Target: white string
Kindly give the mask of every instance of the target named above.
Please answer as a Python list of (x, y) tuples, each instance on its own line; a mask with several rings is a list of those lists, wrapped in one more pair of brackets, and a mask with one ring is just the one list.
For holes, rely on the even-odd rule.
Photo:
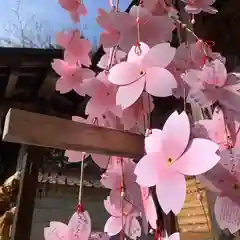
[(87, 153), (83, 152), (81, 164), (80, 176), (79, 189), (79, 197), (78, 195), (79, 204), (81, 204), (82, 200), (82, 196), (83, 182), (83, 178), (84, 166), (85, 154)]

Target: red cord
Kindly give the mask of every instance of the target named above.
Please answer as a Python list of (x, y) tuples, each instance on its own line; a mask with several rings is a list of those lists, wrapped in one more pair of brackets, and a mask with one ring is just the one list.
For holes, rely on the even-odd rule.
[(77, 207), (77, 213), (79, 214), (84, 212), (84, 208), (82, 204), (78, 204)]

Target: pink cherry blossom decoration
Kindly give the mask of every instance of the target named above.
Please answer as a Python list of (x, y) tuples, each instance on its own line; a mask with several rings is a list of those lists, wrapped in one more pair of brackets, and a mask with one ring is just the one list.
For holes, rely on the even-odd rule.
[(226, 120), (226, 118), (230, 116), (225, 116), (224, 111), (216, 107), (214, 110), (213, 115), (213, 119), (207, 119), (198, 121), (195, 125), (193, 132), (195, 136), (211, 139), (213, 141), (219, 144), (221, 150), (237, 147), (238, 148), (240, 147), (239, 136), (239, 129), (240, 125), (239, 124), (236, 120), (232, 119), (231, 118), (231, 122)]
[(128, 13), (122, 12), (116, 13), (113, 9), (109, 12), (107, 12), (103, 9), (98, 9), (99, 15), (96, 20), (99, 25), (104, 29), (104, 31), (100, 36), (100, 43), (106, 48), (108, 48), (116, 46), (119, 42), (122, 36), (123, 37), (122, 31), (126, 28), (135, 24), (134, 18), (131, 17)]
[[(226, 59), (219, 53), (213, 51), (215, 42), (202, 38), (188, 28), (187, 18), (189, 13), (193, 25), (197, 20), (194, 15), (202, 12), (213, 14), (218, 13), (214, 6), (216, 0), (183, 0), (185, 12), (177, 10), (172, 0), (141, 0), (138, 5), (131, 5), (125, 13), (121, 11), (117, 1), (107, 0), (112, 10), (98, 9), (97, 22), (103, 30), (100, 35), (100, 43), (103, 47), (104, 55), (94, 55), (92, 63), (90, 57), (94, 54), (92, 45), (78, 29), (57, 33), (56, 41), (63, 49), (63, 59), (55, 59), (51, 66), (59, 76), (56, 85), (56, 90), (63, 94), (73, 91), (86, 98), (79, 106), (88, 115), (87, 119), (72, 117), (76, 124), (87, 124), (128, 131), (143, 135), (150, 126), (152, 113), (157, 96), (161, 98), (173, 96), (184, 100), (183, 107), (188, 110), (188, 102), (191, 106), (192, 110), (188, 117), (185, 111), (180, 114), (176, 111), (171, 113), (162, 129), (151, 129), (145, 138), (145, 156), (136, 164), (132, 159), (66, 150), (65, 154), (69, 162), (78, 162), (83, 160), (83, 153), (87, 157), (91, 156), (96, 164), (105, 171), (101, 176), (101, 183), (111, 191), (103, 204), (111, 216), (105, 224), (105, 234), (91, 236), (91, 221), (87, 212), (74, 213), (67, 225), (60, 222), (52, 222), (44, 231), (45, 240), (81, 240), (96, 239), (109, 240), (110, 236), (120, 233), (131, 239), (140, 238), (142, 229), (147, 236), (150, 227), (157, 230), (157, 214), (150, 187), (155, 185), (158, 200), (164, 212), (178, 214), (183, 206), (186, 195), (186, 187), (185, 176), (196, 176), (210, 190), (218, 195), (215, 205), (215, 217), (221, 229), (228, 228), (232, 234), (240, 229), (239, 218), (240, 194), (239, 190), (240, 154), (240, 78), (239, 69), (230, 72), (231, 58)], [(82, 0), (58, 0), (59, 4), (68, 12), (75, 23), (79, 22), (81, 16), (87, 15), (87, 10)], [(178, 39), (172, 42), (175, 28), (193, 36), (190, 43), (189, 38), (182, 42), (179, 34), (174, 34)], [(165, 233), (164, 240), (179, 240), (181, 234), (175, 233), (169, 236)], [(171, 47), (176, 42), (181, 43), (177, 48)], [(166, 116), (162, 116), (161, 126)], [(102, 53), (101, 49), (96, 53)]]
[(109, 237), (117, 234), (123, 229), (125, 233), (129, 238), (134, 239), (141, 236), (141, 227), (134, 213), (135, 212), (131, 212), (131, 208), (123, 208), (129, 210), (124, 210), (124, 214), (122, 214), (120, 210), (118, 210), (112, 205), (111, 204), (109, 199), (108, 199), (104, 201), (104, 205), (106, 209), (111, 216), (107, 221), (104, 228), (104, 231), (108, 233)]
[(70, 13), (71, 17), (74, 22), (79, 22), (80, 20), (80, 16), (86, 16), (87, 14), (87, 10), (84, 4), (80, 2), (82, 1), (80, 0), (58, 0), (60, 5), (66, 10)]
[(89, 215), (87, 211), (82, 212), (84, 213), (74, 213), (70, 220), (69, 221), (68, 225), (65, 224), (60, 222), (50, 222), (50, 226), (44, 229), (44, 236), (45, 240), (76, 240), (80, 238), (84, 240), (88, 240), (91, 233), (91, 220)]
[(112, 66), (116, 64), (121, 62), (127, 55), (126, 53), (122, 51), (117, 48), (104, 48), (105, 54), (103, 55), (98, 63), (98, 67), (103, 68), (101, 69), (106, 69), (109, 65), (111, 62)]
[(139, 28), (140, 40), (146, 44), (151, 47), (163, 42), (170, 41), (172, 37), (172, 32), (175, 28), (174, 22), (169, 17), (165, 15), (159, 16), (155, 16), (147, 9), (143, 7), (139, 6), (133, 6), (130, 11), (128, 17), (126, 26), (120, 28), (120, 34), (119, 47), (126, 52), (128, 52), (131, 50), (132, 46), (136, 46), (138, 40), (136, 34), (138, 31), (138, 25), (139, 23)]
[(167, 120), (162, 131), (158, 129), (153, 129), (151, 135), (145, 138), (145, 146), (147, 155), (143, 157), (137, 165), (135, 171), (138, 183), (143, 186), (152, 186), (156, 185), (157, 196), (160, 204), (165, 213), (168, 213), (171, 209), (175, 214), (179, 213), (185, 201), (186, 191), (185, 175), (195, 175), (203, 173), (209, 170), (219, 162), (220, 158), (216, 153), (219, 148), (217, 144), (209, 140), (205, 139), (196, 138), (190, 141), (190, 124), (187, 114), (183, 111), (180, 115), (175, 111)]
[(92, 70), (86, 68), (82, 68), (82, 67), (75, 64), (70, 64), (65, 61), (56, 58), (52, 64), (53, 69), (61, 76), (57, 81), (56, 84), (56, 90), (58, 91), (62, 94), (66, 93), (72, 90), (81, 93), (81, 90), (80, 85), (83, 81), (85, 79), (92, 78), (96, 75), (95, 74)]
[(240, 229), (240, 206), (231, 201), (228, 197), (224, 196), (220, 196), (216, 199), (214, 211), (215, 211), (216, 220), (218, 223), (221, 229), (229, 229), (229, 230), (232, 234), (236, 232)]
[(238, 190), (238, 185), (240, 181), (240, 153), (239, 149), (233, 148), (223, 150), (218, 154), (221, 158), (218, 164), (215, 165), (211, 170), (203, 174), (198, 176), (199, 180), (209, 189), (214, 192), (223, 194), (240, 206), (240, 193)]
[(215, 8), (211, 7), (215, 2), (217, 0), (182, 0), (182, 1), (187, 3), (186, 7), (185, 5), (185, 10), (189, 13), (193, 14), (197, 14), (201, 12), (201, 11), (206, 12), (212, 14), (216, 14), (218, 12)]
[(143, 204), (144, 208), (144, 212), (146, 216), (146, 219), (154, 230), (155, 229), (158, 227), (156, 226), (157, 220), (157, 215), (156, 208), (151, 195), (148, 188), (141, 188)]
[(72, 30), (74, 31), (64, 32), (60, 32), (56, 34), (56, 40), (58, 44), (65, 48), (65, 59), (67, 62), (74, 63), (78, 63), (84, 65), (88, 67), (91, 65), (91, 60), (89, 56), (90, 53), (92, 49), (92, 45), (91, 44), (88, 40), (83, 38), (79, 30)]
[(175, 49), (170, 46), (170, 44), (166, 43), (159, 44), (150, 49), (145, 43), (141, 43), (140, 49), (141, 52), (138, 54), (135, 47), (133, 47), (128, 54), (128, 58), (126, 62), (122, 62), (118, 64), (111, 68), (109, 75), (109, 81), (120, 86), (117, 93), (117, 104), (121, 104), (124, 109), (130, 106), (138, 100), (144, 89), (150, 94), (160, 97), (164, 97), (172, 95), (172, 89), (177, 87), (176, 81), (173, 75), (169, 71), (165, 69), (173, 59), (175, 54)]
[(116, 102), (117, 86), (108, 81), (108, 77), (105, 72), (101, 72), (95, 79), (92, 79), (87, 82), (88, 86), (88, 88), (85, 93), (92, 97), (91, 98), (88, 103), (85, 110), (85, 113), (91, 116), (99, 117), (100, 115), (104, 114), (109, 111), (110, 111), (115, 115), (121, 117), (122, 115), (122, 108), (116, 104)]

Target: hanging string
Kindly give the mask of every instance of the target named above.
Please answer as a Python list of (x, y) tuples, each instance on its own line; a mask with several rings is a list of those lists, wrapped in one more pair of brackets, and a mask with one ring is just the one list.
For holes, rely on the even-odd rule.
[(108, 74), (108, 73), (111, 68), (116, 57), (116, 53), (118, 46), (115, 46), (111, 48), (110, 51), (110, 55), (107, 66), (105, 70), (106, 74)]
[(148, 115), (148, 129), (152, 128), (151, 127), (151, 101), (149, 93), (148, 96), (148, 112), (147, 117)]
[(107, 164), (105, 169), (109, 169), (109, 166), (112, 162), (112, 157), (110, 155), (108, 158)]
[(191, 24), (194, 25), (196, 21), (195, 20), (195, 16), (196, 15), (192, 14), (191, 19)]
[(116, 5), (115, 3), (116, 11), (117, 12), (119, 12), (119, 0), (116, 0)]
[[(227, 122), (227, 116), (224, 115), (224, 122), (225, 134), (227, 138), (226, 140), (226, 144), (225, 144), (229, 152), (230, 156), (230, 161), (232, 165), (230, 172), (235, 176), (236, 176), (236, 172), (235, 170), (236, 164), (235, 160), (236, 161), (233, 155), (233, 151), (234, 145), (230, 134), (228, 129)], [(236, 186), (234, 183), (233, 188), (237, 187)]]
[(109, 4), (111, 8), (112, 9), (113, 9), (117, 12), (119, 12), (119, 0), (113, 1), (115, 0), (109, 0)]
[(124, 240), (124, 206), (123, 201), (125, 196), (125, 192), (124, 177), (123, 164), (123, 160), (122, 157), (120, 161), (121, 167), (121, 181), (120, 192), (120, 196), (121, 212), (121, 218), (122, 230), (120, 234), (120, 240)]
[(115, 9), (114, 0), (109, 0), (109, 4), (111, 8), (111, 9)]
[[(110, 51), (109, 58), (107, 66), (105, 69), (105, 73), (108, 74), (110, 69), (111, 69), (112, 66), (116, 56), (116, 52), (118, 47), (118, 45), (115, 46), (110, 49)], [(119, 0), (116, 0), (116, 2), (113, 0), (109, 0), (110, 7), (117, 13), (119, 12)]]
[(184, 112), (186, 112), (186, 89), (184, 84), (183, 86), (183, 104)]
[(80, 174), (79, 190), (78, 201), (77, 212), (80, 213), (84, 212), (84, 208), (82, 204), (82, 198), (83, 182), (84, 167), (84, 163), (86, 154), (87, 153), (83, 152), (82, 155), (81, 165)]
[(227, 119), (227, 118), (224, 114), (224, 129), (226, 137), (227, 137), (225, 145), (226, 145), (227, 149), (231, 152), (231, 151), (233, 147), (233, 142), (231, 138), (231, 136), (228, 129), (227, 122), (226, 123)]
[(201, 64), (205, 65), (207, 61), (211, 59), (208, 55), (207, 51), (208, 49), (213, 50), (211, 49), (215, 46), (215, 42), (210, 40), (205, 41), (201, 40), (196, 43), (199, 45), (200, 49), (204, 54), (203, 59), (203, 63)]
[[(137, 25), (137, 40), (135, 48), (135, 52), (137, 55), (141, 55), (142, 51), (141, 49), (140, 38), (140, 8), (139, 10), (140, 6), (137, 6), (137, 17), (136, 21)], [(141, 0), (140, 3), (142, 2)]]
[[(146, 120), (147, 120), (145, 115), (144, 106), (144, 96), (142, 95), (141, 99), (141, 103), (142, 107), (141, 105), (143, 112), (143, 125), (144, 131), (145, 133), (148, 128)], [(141, 131), (141, 127), (139, 130)]]

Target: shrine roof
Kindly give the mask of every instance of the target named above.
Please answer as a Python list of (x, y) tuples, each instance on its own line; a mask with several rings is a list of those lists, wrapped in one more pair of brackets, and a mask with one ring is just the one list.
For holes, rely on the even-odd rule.
[(63, 50), (59, 49), (47, 49), (25, 48), (16, 48), (0, 47), (0, 99), (3, 104), (5, 109), (11, 108), (16, 108), (60, 117), (69, 118), (73, 115), (85, 116), (84, 113), (84, 97), (80, 96), (73, 91), (66, 94), (61, 94), (55, 91), (55, 84), (58, 78), (57, 74), (53, 70), (51, 66), (53, 59), (58, 58), (62, 59), (63, 55)]

